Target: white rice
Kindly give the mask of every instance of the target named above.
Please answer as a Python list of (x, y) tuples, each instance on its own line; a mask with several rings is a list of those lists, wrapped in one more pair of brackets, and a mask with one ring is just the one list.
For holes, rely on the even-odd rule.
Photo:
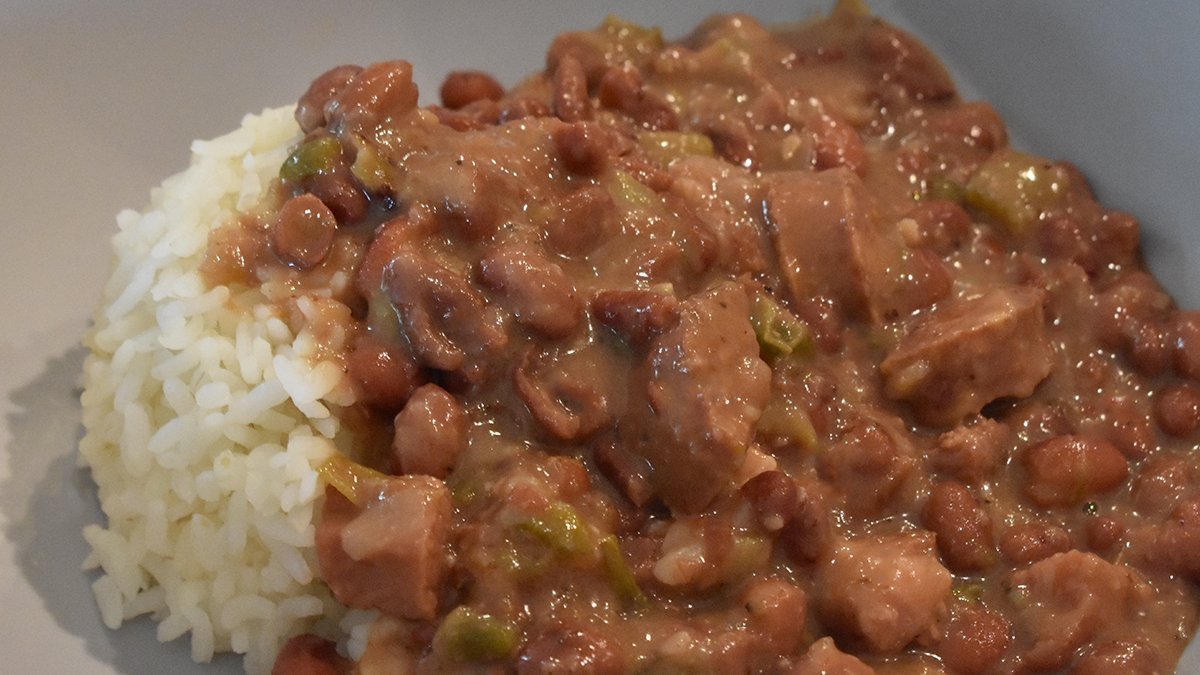
[(84, 369), (82, 456), (94, 476), (108, 526), (90, 525), (83, 532), (93, 551), (84, 566), (100, 570), (93, 588), (104, 623), (113, 630), (132, 617), (149, 614), (158, 622), (158, 638), (166, 642), (190, 633), (192, 659), (203, 662), (224, 651), (242, 652), (248, 673), (267, 673), (284, 639), (309, 630), (335, 638), (371, 617), (349, 616), (316, 578), (313, 517), (323, 484), (314, 468), (348, 438), (329, 408), (354, 402), (340, 366), (315, 360), (314, 339), (303, 330), (294, 335), (276, 307), (256, 289), (207, 288), (198, 272), (211, 230), (256, 203), (298, 136), (290, 107), (246, 117), (238, 130), (214, 140), (195, 142), (191, 167), (154, 190), (147, 211), (119, 213), (113, 271), (85, 342), (90, 351)]

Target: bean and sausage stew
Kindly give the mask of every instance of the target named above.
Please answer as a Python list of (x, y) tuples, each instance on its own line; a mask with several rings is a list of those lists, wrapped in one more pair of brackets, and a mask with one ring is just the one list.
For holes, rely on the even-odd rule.
[(801, 673), (1170, 672), (1195, 627), (1200, 569), (1200, 313), (1180, 310), (1141, 265), (1136, 219), (1098, 204), (1077, 168), (1013, 149), (992, 106), (962, 100), (939, 61), (911, 37), (845, 3), (816, 23), (770, 29), (745, 16), (714, 16), (679, 43), (618, 19), (553, 40), (544, 69), (507, 91), (481, 71), (452, 72), (441, 87), (441, 105), (419, 106), (408, 62), (336, 67), (314, 80), (295, 110), (304, 137), (281, 168), (271, 200), (213, 234), (204, 270), (210, 282), (256, 284), (285, 302), (289, 320), (309, 327), (357, 386), (359, 403), (340, 412), (356, 443), (320, 468), (328, 483), (316, 543), (322, 579), (346, 606), (380, 612), (354, 664), (316, 634), (293, 638), (280, 653), (276, 672)]

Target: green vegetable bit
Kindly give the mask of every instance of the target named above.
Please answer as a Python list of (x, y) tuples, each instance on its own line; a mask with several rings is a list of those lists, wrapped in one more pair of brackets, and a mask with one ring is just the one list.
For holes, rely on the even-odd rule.
[(673, 161), (691, 156), (701, 156), (710, 157), (714, 156), (714, 147), (711, 139), (707, 136), (697, 133), (670, 131), (658, 131), (656, 132), (643, 132), (638, 137), (639, 144), (648, 156), (663, 165), (668, 165)]
[(600, 540), (600, 550), (610, 586), (620, 597), (638, 607), (643, 607), (648, 603), (648, 599), (640, 588), (621, 552), (618, 541), (614, 535), (609, 535)]
[(961, 583), (955, 585), (952, 589), (952, 595), (961, 601), (974, 604), (978, 603), (983, 592), (983, 588), (981, 584), (977, 583)]
[(519, 633), (513, 624), (503, 619), (484, 614), (478, 614), (464, 606), (459, 606), (447, 615), (439, 627), (433, 639), (433, 649), (448, 659), (461, 663), (482, 663), (509, 658), (519, 647)]
[(579, 555), (592, 550), (592, 540), (586, 525), (575, 510), (567, 504), (558, 502), (550, 506), (542, 515), (517, 525), (520, 529), (530, 534), (556, 552), (568, 555)]
[(751, 321), (763, 356), (768, 359), (775, 359), (795, 353), (806, 353), (812, 349), (812, 337), (807, 325), (788, 310), (767, 295), (758, 295), (751, 314)]
[(758, 423), (758, 430), (761, 434), (791, 443), (805, 450), (811, 450), (817, 446), (817, 435), (807, 411), (789, 399), (774, 397), (765, 407)]
[(1033, 155), (1007, 149), (996, 152), (983, 163), (965, 187), (965, 200), (966, 204), (996, 219), (1013, 235), (1024, 236), (1046, 211), (1066, 207), (1066, 177), (1046, 159)]
[(280, 168), (279, 177), (286, 182), (298, 183), (307, 178), (329, 172), (333, 170), (341, 153), (341, 146), (337, 139), (331, 136), (322, 136), (303, 143), (293, 151)]

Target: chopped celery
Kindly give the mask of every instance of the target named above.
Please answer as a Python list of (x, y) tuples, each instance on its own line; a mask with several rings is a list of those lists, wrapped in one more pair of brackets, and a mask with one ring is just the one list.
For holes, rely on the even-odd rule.
[(771, 553), (771, 541), (762, 537), (738, 535), (734, 537), (732, 547), (724, 563), (722, 573), (723, 578), (731, 581), (741, 579), (766, 566), (769, 561)]
[(760, 434), (782, 440), (808, 450), (815, 448), (817, 443), (817, 435), (807, 411), (789, 399), (774, 397), (763, 410), (758, 422), (758, 430)]
[(620, 597), (638, 607), (645, 606), (648, 601), (645, 595), (638, 585), (621, 552), (617, 539), (614, 535), (609, 535), (600, 540), (600, 548), (604, 565), (610, 586)]
[(954, 597), (961, 601), (971, 603), (977, 603), (982, 595), (983, 589), (982, 585), (977, 583), (960, 583), (952, 586), (952, 593)]
[(965, 187), (965, 200), (966, 204), (996, 219), (1013, 235), (1020, 236), (1025, 235), (1046, 211), (1064, 207), (1066, 198), (1065, 178), (1047, 159), (1005, 148), (995, 153), (981, 165)]
[(625, 171), (615, 170), (612, 175), (612, 180), (608, 182), (608, 191), (616, 202), (626, 208), (637, 207), (649, 207), (657, 201), (657, 197), (652, 190), (638, 181), (631, 175)]
[(936, 199), (952, 201), (961, 204), (965, 199), (965, 190), (963, 186), (944, 176), (937, 176), (926, 180), (926, 189), (924, 197), (928, 199)]
[(332, 486), (347, 499), (360, 508), (370, 500), (378, 498), (382, 487), (388, 476), (368, 467), (354, 462), (338, 452), (332, 455), (317, 468), (318, 473)]
[(453, 661), (461, 663), (482, 663), (509, 658), (519, 646), (519, 632), (511, 622), (485, 614), (479, 614), (464, 606), (459, 606), (444, 618), (433, 639), (433, 648), (440, 654)]
[(766, 295), (759, 295), (752, 310), (751, 319), (762, 355), (768, 359), (774, 359), (797, 352), (806, 352), (812, 348), (812, 338), (806, 324), (797, 318), (788, 310)]
[(645, 27), (635, 23), (624, 20), (614, 15), (608, 15), (600, 28), (600, 32), (604, 35), (609, 46), (605, 53), (617, 61), (627, 60), (637, 55), (647, 55), (661, 50), (664, 45), (664, 41), (661, 29), (657, 27)]
[(714, 153), (714, 147), (709, 137), (699, 133), (667, 131), (644, 132), (638, 136), (639, 143), (648, 156), (660, 163), (666, 165), (676, 160), (692, 156), (703, 156), (712, 157)]
[(569, 555), (578, 555), (592, 550), (592, 541), (585, 524), (574, 509), (565, 503), (557, 502), (539, 516), (518, 525), (520, 529), (530, 534), (556, 552)]
[(332, 171), (341, 152), (340, 142), (332, 136), (322, 136), (315, 139), (307, 141), (298, 146), (280, 167), (279, 175), (282, 180), (290, 182), (299, 182), (307, 178)]

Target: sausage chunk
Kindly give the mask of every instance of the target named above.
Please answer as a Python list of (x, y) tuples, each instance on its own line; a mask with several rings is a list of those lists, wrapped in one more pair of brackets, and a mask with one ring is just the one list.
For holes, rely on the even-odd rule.
[(442, 583), (448, 568), (446, 550), (452, 513), (449, 491), (439, 479), (421, 476), (387, 478), (378, 496), (359, 508), (331, 487), (327, 489), (316, 537), (316, 546), (321, 575), (339, 601), (354, 608), (379, 610), (388, 615), (411, 620), (428, 620), (435, 617)]
[(992, 289), (974, 298), (950, 301), (932, 312), (906, 335), (879, 365), (888, 398), (907, 401), (918, 420), (930, 426), (950, 426), (979, 411), (989, 402), (1005, 396), (1028, 397), (1052, 369), (1052, 350), (1045, 333), (1042, 307), (1043, 291), (1016, 287)]
[(504, 244), (490, 251), (480, 262), (479, 277), (484, 284), (498, 294), (501, 304), (514, 315), (517, 321), (545, 337), (553, 339), (568, 337), (579, 329), (584, 317), (584, 305), (571, 279), (563, 270), (536, 247), (516, 244)]
[(681, 303), (679, 324), (653, 341), (649, 358), (650, 376), (646, 391), (653, 414), (651, 426), (657, 437), (641, 446), (640, 451), (653, 467), (649, 480), (668, 507), (691, 513), (701, 510), (727, 485), (740, 466), (757, 421), (770, 395), (770, 368), (759, 357), (759, 347), (749, 321), (750, 305), (744, 288), (728, 283)]
[(951, 574), (939, 563), (933, 548), (933, 538), (926, 533), (841, 540), (836, 544), (829, 559), (819, 567), (816, 578), (817, 604), (822, 619), (840, 630), (863, 639), (867, 647), (878, 653), (897, 653), (919, 636), (933, 634), (945, 616), (952, 582)]

